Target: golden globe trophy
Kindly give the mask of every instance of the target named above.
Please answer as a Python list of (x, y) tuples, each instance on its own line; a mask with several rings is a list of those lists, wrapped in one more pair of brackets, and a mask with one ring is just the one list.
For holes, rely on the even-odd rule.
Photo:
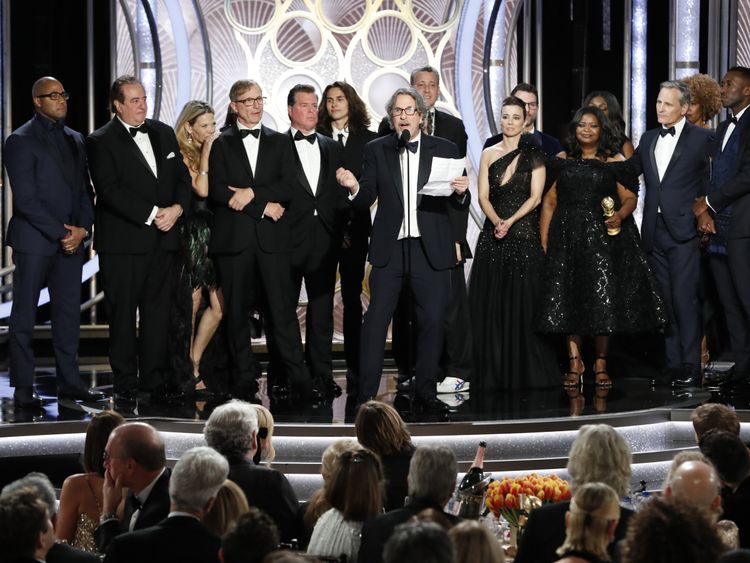
[[(615, 213), (615, 208), (614, 210), (615, 202), (611, 197), (607, 196), (601, 200), (601, 206), (603, 210), (603, 214), (605, 218), (611, 218)], [(611, 236), (615, 236), (619, 234), (622, 228), (618, 227), (607, 227), (607, 233)]]

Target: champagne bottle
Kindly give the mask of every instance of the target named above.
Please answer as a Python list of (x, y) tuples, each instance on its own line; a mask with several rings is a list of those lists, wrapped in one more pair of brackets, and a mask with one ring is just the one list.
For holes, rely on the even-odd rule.
[(487, 444), (483, 441), (481, 441), (478, 446), (474, 460), (472, 465), (463, 478), (458, 488), (458, 491), (468, 493), (473, 492), (473, 488), (484, 479), (483, 467), (486, 448)]

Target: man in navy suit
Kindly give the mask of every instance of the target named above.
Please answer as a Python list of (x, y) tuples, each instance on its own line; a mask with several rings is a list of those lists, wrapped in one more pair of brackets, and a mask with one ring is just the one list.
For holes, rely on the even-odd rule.
[(700, 277), (700, 253), (695, 218), (691, 212), (692, 204), (697, 197), (705, 193), (708, 186), (713, 133), (689, 123), (685, 117), (690, 103), (690, 88), (681, 81), (662, 82), (656, 105), (657, 116), (660, 126), (643, 134), (638, 147), (630, 160), (639, 174), (643, 172), (646, 189), (641, 230), (642, 244), (658, 282), (668, 311), (669, 321), (665, 336), (666, 368), (676, 386), (694, 386), (700, 384), (700, 342), (702, 331), (698, 292)]
[[(437, 399), (435, 381), (442, 344), (445, 311), (450, 294), (450, 270), (456, 263), (454, 234), (448, 214), (448, 198), (417, 194), (429, 178), (433, 157), (458, 158), (457, 146), (449, 141), (422, 133), (420, 128), (426, 107), (421, 95), (413, 88), (401, 88), (394, 93), (385, 108), (396, 133), (373, 141), (365, 147), (364, 167), (360, 181), (349, 171), (341, 169), (337, 172), (338, 183), (350, 189), (353, 207), (368, 208), (377, 198), (378, 206), (371, 237), (369, 255), (372, 271), (370, 275), (371, 301), (364, 319), (361, 339), (359, 401), (363, 403), (377, 394), (381, 376), (387, 328), (397, 303), (400, 290), (406, 276), (416, 303), (418, 337), (416, 368), (416, 404), (425, 412), (444, 413), (445, 405)], [(450, 182), (455, 194), (463, 194), (468, 187), (468, 177), (462, 176)], [(406, 131), (412, 142), (401, 146), (401, 135)]]
[(7, 243), (13, 250), (13, 259), (15, 263), (13, 301), (9, 325), (10, 382), (14, 390), (15, 406), (23, 408), (38, 408), (43, 403), (33, 389), (35, 364), (32, 346), (36, 312), (40, 292), (46, 280), (50, 294), (52, 334), (55, 356), (59, 399), (100, 400), (103, 395), (86, 390), (79, 373), (78, 353), (80, 326), (80, 294), (82, 266), (84, 258), (83, 242), (89, 235), (93, 221), (93, 207), (86, 165), (84, 137), (64, 124), (69, 96), (59, 81), (51, 77), (43, 77), (35, 82), (31, 91), (36, 115), (8, 137), (5, 148), (5, 161), (13, 195), (13, 213), (7, 230)]

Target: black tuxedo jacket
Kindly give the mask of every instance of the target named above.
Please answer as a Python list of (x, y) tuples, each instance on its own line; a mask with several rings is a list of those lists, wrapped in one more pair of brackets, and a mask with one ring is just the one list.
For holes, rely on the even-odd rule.
[[(731, 204), (732, 212), (730, 221), (729, 238), (743, 238), (750, 237), (750, 119), (750, 110), (746, 110), (739, 120), (733, 135), (739, 134), (738, 158), (735, 164), (735, 172), (731, 180), (727, 182), (717, 191), (713, 191), (709, 197), (709, 202), (714, 210), (718, 211)], [(719, 125), (716, 134), (716, 152), (721, 151), (721, 143), (729, 123), (727, 119)]]
[[(172, 469), (167, 468), (157, 481), (141, 509), (134, 526), (134, 531), (154, 526), (166, 517), (170, 511), (169, 481)], [(124, 516), (122, 522), (115, 520), (109, 520), (98, 526), (94, 532), (94, 538), (99, 552), (104, 553), (114, 538), (121, 534), (128, 533), (129, 523), (136, 509), (128, 497), (125, 504)]]
[[(534, 133), (530, 134), (530, 138), (536, 142), (550, 159), (555, 157), (555, 156), (564, 151), (558, 139), (539, 130), (535, 129)], [(485, 149), (500, 142), (503, 137), (502, 133), (489, 137), (485, 142), (483, 149)]]
[[(369, 262), (376, 267), (383, 267), (388, 263), (395, 248), (403, 219), (403, 192), (399, 157), (398, 140), (394, 134), (370, 142), (365, 148), (363, 173), (359, 183), (359, 191), (351, 203), (357, 208), (368, 209), (377, 198), (378, 206), (373, 225), (369, 253)], [(454, 233), (448, 214), (448, 198), (418, 195), (417, 221), (425, 252), (432, 267), (437, 270), (449, 269), (455, 265)], [(433, 157), (458, 158), (455, 144), (442, 138), (421, 134), (417, 190), (421, 189), (428, 180)]]
[[(435, 118), (433, 136), (446, 139), (454, 143), (458, 150), (458, 157), (462, 157), (466, 156), (467, 148), (467, 136), (464, 125), (461, 119), (441, 110), (435, 109)], [(384, 117), (379, 126), (378, 135), (383, 136), (393, 133), (393, 129), (390, 125), (387, 117)]]
[(259, 508), (268, 514), (278, 526), (282, 541), (287, 542), (300, 537), (299, 502), (287, 478), (279, 471), (255, 464), (247, 460), (229, 460), (230, 466), (228, 478), (236, 483), (243, 491), (250, 506)]
[(99, 556), (73, 547), (67, 544), (56, 542), (47, 554), (45, 561), (48, 563), (99, 563), (101, 560)]
[(114, 539), (106, 553), (104, 561), (110, 563), (120, 562), (125, 563), (163, 563), (167, 562), (194, 563), (218, 563), (218, 553), (221, 543), (219, 538), (204, 528), (195, 517), (178, 515), (167, 518), (153, 526), (121, 535)]
[(672, 157), (660, 182), (654, 152), (661, 127), (650, 130), (643, 134), (635, 152), (629, 160), (633, 164), (637, 174), (643, 174), (646, 187), (641, 232), (643, 248), (648, 251), (652, 249), (654, 244), (654, 236), (659, 208), (665, 224), (672, 238), (678, 242), (684, 242), (697, 236), (696, 223), (692, 210), (693, 201), (699, 196), (706, 194), (710, 175), (710, 157), (714, 139), (712, 131), (696, 126), (687, 121), (675, 147)]
[(287, 140), (292, 152), (292, 159), (288, 165), (294, 172), (294, 176), (291, 180), (291, 203), (285, 214), (289, 219), (292, 232), (293, 246), (298, 246), (303, 242), (315, 220), (315, 211), (333, 239), (341, 237), (346, 217), (346, 212), (349, 208), (348, 191), (337, 183), (335, 176), (336, 171), (342, 164), (342, 153), (339, 143), (320, 133), (316, 133), (318, 146), (321, 154), (320, 169), (317, 188), (314, 194), (303, 169), (290, 130), (287, 134)]
[[(362, 175), (364, 145), (377, 138), (377, 134), (367, 129), (366, 130), (355, 132), (350, 132), (347, 142), (342, 151), (342, 167), (350, 171), (358, 178)], [(369, 210), (351, 210), (356, 216), (356, 220), (352, 222), (348, 229), (350, 234), (354, 237), (360, 237), (364, 239), (369, 237), (371, 229), (371, 219)]]
[(157, 247), (170, 251), (179, 250), (179, 229), (173, 228), (166, 233), (159, 230), (153, 222), (150, 226), (145, 224), (154, 206), (167, 207), (176, 204), (181, 205), (184, 213), (188, 212), (191, 190), (191, 181), (172, 128), (158, 121), (147, 119), (148, 133), (156, 160), (158, 177), (154, 175), (134, 140), (117, 117), (88, 136), (87, 143), (90, 171), (96, 193), (95, 249), (99, 252), (133, 254), (144, 254)]
[[(290, 151), (286, 136), (261, 125), (256, 169), (252, 170), (239, 130), (235, 124), (222, 132), (212, 145), (209, 163), (209, 195), (215, 215), (209, 246), (209, 254), (232, 254), (242, 252), (255, 238), (263, 251), (271, 253), (289, 251), (291, 247), (290, 221), (286, 215), (277, 222), (262, 216), (268, 202), (275, 202), (287, 207), (291, 197), (290, 183), (293, 177), (289, 164), (294, 157)], [(229, 187), (242, 188), (251, 187), (256, 196), (240, 213), (227, 206), (233, 194)]]
[(73, 156), (72, 166), (65, 166), (62, 155), (43, 122), (47, 119), (37, 115), (9, 135), (5, 145), (4, 158), (13, 194), (13, 212), (8, 225), (6, 244), (18, 252), (51, 256), (62, 250), (58, 241), (68, 235), (63, 223), (82, 227), (90, 231), (94, 216), (91, 189), (88, 177), (84, 139), (81, 134), (67, 127), (63, 128), (63, 134)]

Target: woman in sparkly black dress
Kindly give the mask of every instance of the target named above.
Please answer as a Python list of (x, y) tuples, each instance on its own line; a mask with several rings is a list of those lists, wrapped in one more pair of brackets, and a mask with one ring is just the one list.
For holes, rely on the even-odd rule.
[(503, 100), (501, 119), (502, 141), (484, 150), (481, 159), (478, 185), (480, 205), (486, 216), (485, 224), (477, 242), (470, 280), (469, 295), (470, 308), (473, 321), (475, 385), (481, 389), (544, 387), (556, 384), (557, 368), (552, 348), (533, 332), (538, 285), (544, 258), (540, 242), (538, 215), (545, 180), (544, 153), (528, 136), (522, 136), (525, 113), (525, 104), (514, 96)]
[[(612, 134), (606, 119), (598, 108), (587, 107), (579, 109), (569, 127), (567, 158), (556, 161), (556, 180), (544, 198), (540, 224), (542, 245), (547, 255), (543, 285), (539, 329), (544, 332), (566, 335), (570, 365), (565, 381), (567, 387), (578, 387), (585, 369), (581, 356), (581, 335), (594, 336), (596, 358), (594, 367), (596, 387), (607, 388), (612, 386), (606, 363), (610, 334), (615, 333), (632, 333), (652, 330), (665, 324), (664, 308), (653, 277), (639, 246), (640, 237), (632, 217), (637, 202), (638, 180), (630, 166), (613, 147)], [(605, 197), (613, 198), (615, 213), (607, 219), (603, 218), (602, 201)], [(619, 234), (609, 236), (607, 230), (620, 227)]]

